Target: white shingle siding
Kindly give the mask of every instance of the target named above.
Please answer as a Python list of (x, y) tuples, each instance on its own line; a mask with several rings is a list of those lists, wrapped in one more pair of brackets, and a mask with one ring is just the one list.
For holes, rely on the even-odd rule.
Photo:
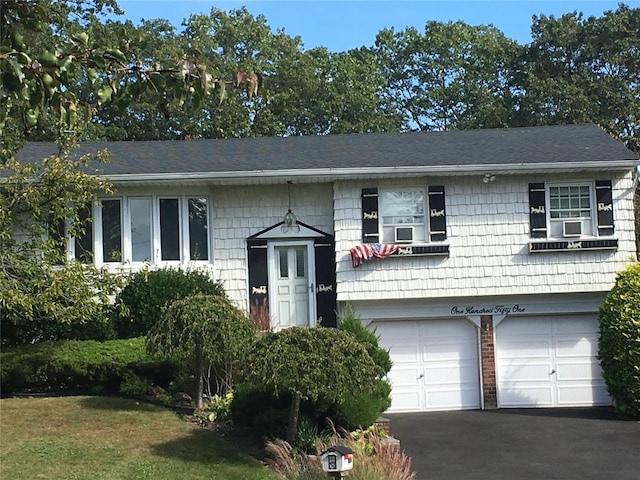
[[(247, 256), (245, 239), (281, 221), (288, 208), (288, 199), (287, 184), (277, 186), (215, 187), (212, 192), (213, 214), (212, 219), (214, 250), (213, 248), (215, 276), (222, 281), (230, 298), (244, 307), (248, 304), (247, 291)], [(329, 233), (333, 232), (332, 219), (333, 199), (331, 184), (292, 184), (291, 189), (291, 207), (299, 221)]]
[[(635, 254), (631, 172), (623, 177), (613, 178), (615, 237), (620, 243), (617, 251), (529, 253), (529, 212), (528, 183), (532, 181), (546, 182), (557, 181), (558, 177), (541, 175), (536, 178), (504, 175), (489, 183), (483, 183), (479, 177), (459, 177), (411, 179), (403, 185), (445, 185), (449, 257), (390, 258), (363, 262), (363, 266), (353, 269), (348, 249), (361, 242), (360, 195), (362, 187), (398, 187), (398, 182), (337, 182), (334, 191), (338, 297), (338, 301), (374, 299), (437, 298), (460, 296), (516, 295), (607, 291), (613, 286), (616, 274)], [(608, 177), (606, 172), (582, 179), (592, 180)], [(571, 174), (562, 177), (570, 180)]]

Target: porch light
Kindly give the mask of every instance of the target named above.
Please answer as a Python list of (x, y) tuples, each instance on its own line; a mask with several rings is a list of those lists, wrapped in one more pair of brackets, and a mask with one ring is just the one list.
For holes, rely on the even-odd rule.
[(289, 232), (290, 230), (296, 232), (296, 233), (300, 231), (300, 227), (297, 222), (297, 218), (292, 210), (291, 205), (291, 200), (290, 187), (292, 183), (291, 181), (287, 181), (288, 193), (288, 209), (284, 216), (283, 220), (282, 229), (283, 233)]

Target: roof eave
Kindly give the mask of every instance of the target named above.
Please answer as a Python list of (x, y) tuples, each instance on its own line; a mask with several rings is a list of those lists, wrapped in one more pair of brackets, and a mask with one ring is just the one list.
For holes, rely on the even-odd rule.
[(575, 163), (566, 162), (501, 164), (447, 165), (387, 167), (324, 168), (308, 169), (257, 170), (249, 171), (193, 172), (126, 174), (101, 175), (101, 177), (118, 184), (135, 183), (205, 182), (245, 181), (261, 180), (259, 181), (312, 178), (316, 179), (337, 180), (345, 178), (367, 178), (396, 177), (420, 175), (439, 176), (466, 176), (489, 172), (499, 174), (551, 173), (557, 172), (614, 170), (622, 171), (635, 169), (639, 162), (636, 158), (614, 161), (599, 161)]

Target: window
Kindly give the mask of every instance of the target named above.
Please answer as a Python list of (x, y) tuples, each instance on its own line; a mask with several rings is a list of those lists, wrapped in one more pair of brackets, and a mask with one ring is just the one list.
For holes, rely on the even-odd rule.
[(531, 241), (529, 247), (531, 252), (575, 250), (588, 250), (617, 249), (618, 243), (615, 237), (613, 194), (613, 184), (611, 180), (596, 180), (592, 182), (554, 183), (553, 184), (537, 183), (529, 183), (529, 213)]
[(123, 258), (122, 253), (122, 232), (121, 203), (121, 199), (110, 199), (108, 200), (102, 200), (101, 216), (102, 236), (102, 261), (106, 263), (115, 262), (121, 262)]
[[(119, 262), (172, 262), (209, 261), (208, 200), (202, 197), (162, 197), (146, 196), (102, 200), (98, 218), (96, 233), (96, 246), (102, 253), (96, 257), (105, 263)], [(84, 242), (93, 242), (90, 238)]]
[(588, 184), (577, 184), (575, 185), (550, 185), (548, 189), (549, 203), (550, 236), (553, 238), (568, 237), (593, 236), (592, 205), (592, 187)]
[(382, 243), (416, 243), (425, 242), (427, 237), (425, 190), (398, 190), (396, 191), (380, 191), (380, 202), (382, 221)]
[(179, 200), (175, 198), (170, 199), (160, 199), (159, 203), (160, 213), (160, 229), (161, 251), (161, 259), (164, 261), (179, 261), (181, 257), (180, 238), (180, 221)]
[(92, 217), (92, 208), (90, 203), (79, 211), (79, 220), (83, 226), (82, 232), (73, 239), (73, 254), (76, 259), (84, 263), (88, 264), (93, 262), (93, 228), (91, 219)]
[(134, 262), (141, 262), (148, 261), (153, 262), (152, 251), (152, 213), (151, 209), (152, 205), (150, 197), (129, 198), (130, 229), (131, 249), (131, 260)]
[(189, 242), (190, 260), (209, 260), (208, 246), (209, 242), (208, 237), (208, 219), (207, 198), (189, 198), (188, 203), (189, 233)]

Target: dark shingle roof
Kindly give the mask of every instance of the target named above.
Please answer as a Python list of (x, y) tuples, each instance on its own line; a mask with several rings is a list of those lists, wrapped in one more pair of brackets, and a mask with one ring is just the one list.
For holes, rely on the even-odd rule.
[[(637, 157), (621, 143), (592, 123), (571, 125), (436, 132), (382, 133), (310, 136), (181, 141), (95, 142), (81, 144), (80, 153), (87, 153), (106, 148), (111, 152), (110, 163), (100, 167), (106, 177), (176, 175), (205, 175), (214, 178), (218, 175), (237, 178), (245, 176), (296, 172), (298, 176), (312, 175), (320, 171), (331, 172), (338, 177), (340, 172), (374, 172), (379, 169), (432, 170), (442, 173), (453, 173), (461, 167), (525, 168), (530, 169), (537, 165), (561, 164), (569, 168), (582, 166), (594, 162), (612, 166), (632, 168)], [(27, 144), (17, 155), (23, 161), (37, 160), (55, 152), (54, 144), (33, 142)]]

